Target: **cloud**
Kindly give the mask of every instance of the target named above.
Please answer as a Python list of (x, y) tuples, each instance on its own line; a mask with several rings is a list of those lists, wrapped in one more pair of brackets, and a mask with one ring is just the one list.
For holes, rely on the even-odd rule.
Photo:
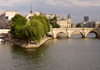
[(51, 0), (47, 0), (46, 3), (46, 4), (55, 5), (60, 5), (67, 6), (71, 6), (67, 3), (65, 3), (61, 1), (57, 1)]
[[(90, 18), (90, 19), (95, 20), (93, 19), (98, 19), (100, 18), (99, 14), (100, 8), (99, 10), (100, 4), (100, 0), (23, 0), (25, 1), (21, 0), (0, 0), (0, 13), (4, 12), (2, 11), (11, 10), (17, 10), (19, 14), (24, 15), (24, 16), (28, 13), (30, 12), (30, 7), (32, 3), (33, 12), (36, 11), (40, 11), (46, 14), (57, 14), (61, 17), (67, 17), (67, 16), (69, 12), (72, 18), (72, 21), (76, 22), (81, 21), (83, 21), (84, 16), (90, 16)], [(95, 16), (91, 16), (92, 14)]]
[(55, 5), (57, 4), (53, 1), (55, 0), (48, 0), (46, 2), (46, 4)]
[[(0, 6), (6, 6), (13, 7), (13, 4), (15, 4), (23, 2), (23, 0), (0, 0)], [(30, 0), (24, 0), (24, 2), (28, 2)]]
[(59, 1), (55, 2), (58, 4), (60, 4), (66, 6), (70, 6), (70, 4)]
[[(57, 0), (47, 0), (46, 3), (47, 4), (53, 5), (57, 5), (70, 6), (100, 6), (100, 1), (98, 0), (94, 0), (96, 1), (92, 0), (91, 1), (89, 0), (65, 0), (67, 1), (64, 0), (64, 2), (60, 0), (59, 1)], [(70, 4), (69, 5), (69, 3), (70, 3)]]
[(73, 4), (71, 5), (82, 6), (100, 6), (100, 1), (98, 0), (92, 1), (94, 0), (88, 1), (90, 0), (85, 1), (85, 0), (84, 1), (80, 0), (82, 1), (76, 0), (67, 0)]
[(27, 2), (31, 0), (23, 0), (25, 1), (21, 0), (9, 0), (9, 2), (10, 4), (15, 3)]
[(10, 6), (11, 8), (11, 4), (8, 2), (1, 0), (0, 2), (0, 6)]

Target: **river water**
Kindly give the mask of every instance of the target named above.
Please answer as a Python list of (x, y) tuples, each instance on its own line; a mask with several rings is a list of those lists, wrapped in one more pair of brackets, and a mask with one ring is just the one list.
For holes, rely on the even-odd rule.
[(35, 50), (36, 49), (25, 49), (8, 42), (2, 43), (4, 42), (0, 42), (0, 70), (100, 70), (100, 39), (93, 38), (95, 37), (95, 34), (90, 34), (89, 33), (88, 38), (83, 39), (82, 40), (81, 35), (74, 36), (73, 35), (71, 39), (56, 39), (50, 40), (43, 44), (42, 46)]

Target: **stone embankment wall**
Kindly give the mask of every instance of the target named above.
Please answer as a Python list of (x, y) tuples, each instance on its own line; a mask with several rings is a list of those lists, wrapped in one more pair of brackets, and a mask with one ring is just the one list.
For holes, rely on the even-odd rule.
[(30, 49), (33, 48), (34, 49), (39, 47), (48, 40), (52, 39), (52, 37), (47, 37), (43, 39), (39, 42), (41, 43), (33, 44), (28, 44), (24, 41), (23, 41), (16, 39), (11, 39), (11, 42), (15, 44), (24, 48)]

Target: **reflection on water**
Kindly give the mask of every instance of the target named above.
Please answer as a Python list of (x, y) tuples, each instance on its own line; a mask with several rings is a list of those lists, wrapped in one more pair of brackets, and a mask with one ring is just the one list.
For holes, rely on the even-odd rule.
[[(91, 34), (89, 36), (88, 34), (88, 38), (82, 39), (81, 37), (77, 36), (72, 36), (72, 38), (68, 39), (55, 39), (47, 41), (47, 42), (37, 49), (25, 49), (8, 42), (6, 42), (0, 43), (0, 70), (100, 70), (100, 46), (99, 41), (100, 41), (99, 39), (95, 39), (94, 36), (96, 35)], [(91, 35), (92, 38), (90, 38)]]

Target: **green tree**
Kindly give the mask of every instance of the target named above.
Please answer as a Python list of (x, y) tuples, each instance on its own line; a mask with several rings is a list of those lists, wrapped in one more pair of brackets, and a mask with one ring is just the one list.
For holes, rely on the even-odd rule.
[(53, 24), (53, 28), (60, 28), (59, 24), (55, 24), (54, 26)]
[(40, 21), (43, 25), (44, 30), (44, 34), (47, 34), (50, 30), (50, 24), (47, 19), (46, 17), (40, 15), (38, 16), (36, 15), (31, 18), (33, 19), (34, 18)]
[(11, 20), (11, 34), (12, 34), (14, 38), (23, 39), (24, 39), (24, 35), (22, 34), (22, 30), (27, 21), (25, 17), (21, 16), (20, 14), (16, 14)]
[(38, 20), (34, 18), (33, 18), (27, 23), (26, 24), (24, 28), (23, 27), (23, 32), (28, 38), (28, 44), (30, 44), (31, 40), (35, 40), (33, 41), (37, 40), (39, 43), (44, 34), (43, 24)]
[(50, 25), (49, 21), (46, 17), (39, 15), (41, 16), (36, 16), (36, 15), (32, 17), (30, 21), (28, 23), (26, 19), (27, 18), (25, 18), (22, 16), (18, 14), (17, 14), (12, 18), (11, 22), (12, 20), (11, 27), (11, 32), (14, 38), (28, 40), (28, 44), (30, 44), (30, 41), (33, 40), (35, 41), (36, 39), (39, 43), (41, 39), (44, 35), (46, 35), (50, 30)]
[(82, 27), (80, 23), (79, 23), (75, 26), (78, 27)]
[(46, 23), (48, 27), (48, 32), (50, 32), (50, 23), (48, 19), (44, 16), (44, 18), (46, 21)]
[(49, 20), (51, 25), (52, 25), (53, 28), (60, 28), (59, 24), (57, 24), (57, 17), (56, 16), (54, 17), (53, 18)]

